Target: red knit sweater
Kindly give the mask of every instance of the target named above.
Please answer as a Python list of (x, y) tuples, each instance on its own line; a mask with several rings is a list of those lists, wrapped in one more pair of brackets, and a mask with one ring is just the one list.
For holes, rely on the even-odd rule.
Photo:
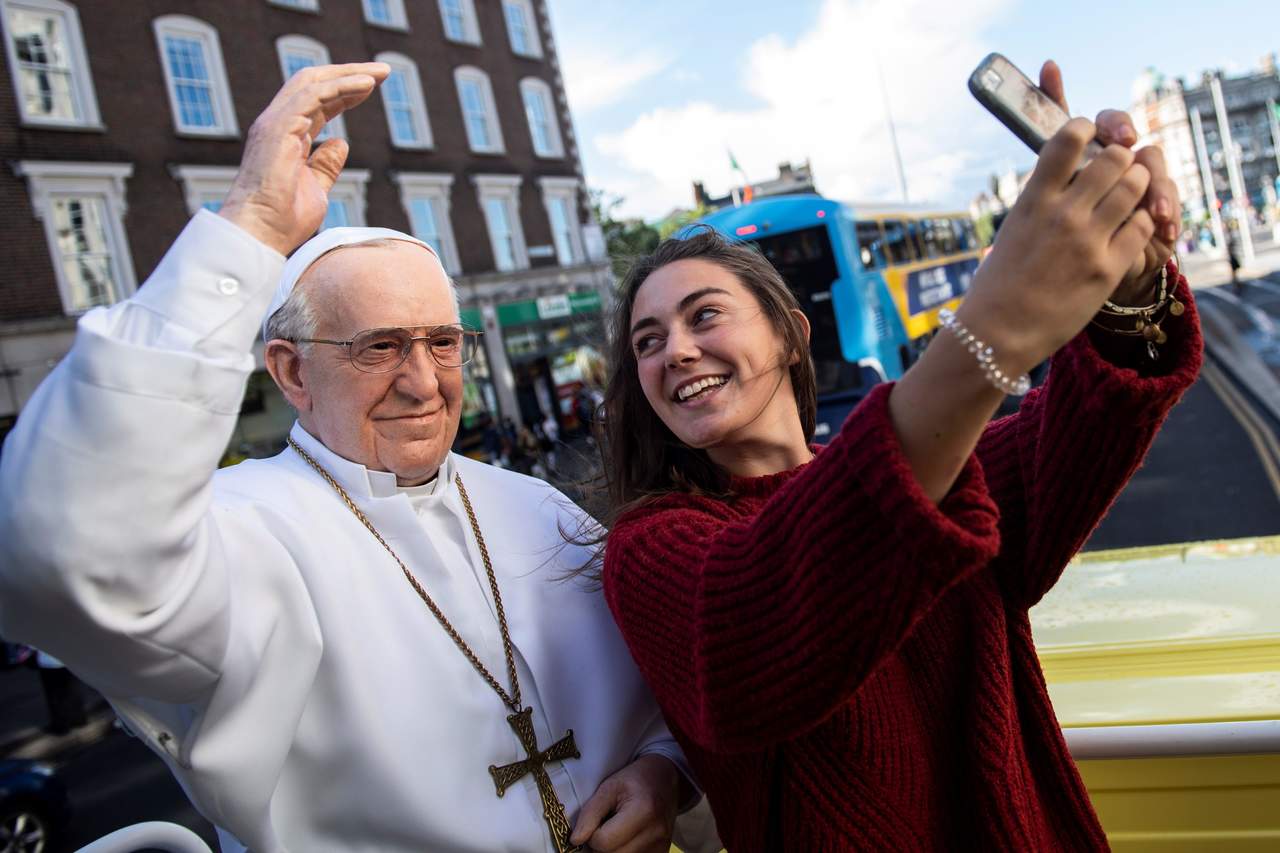
[(1027, 611), (1050, 589), (1143, 458), (1166, 414), (1197, 375), (1202, 353), (1198, 321), (1184, 280), (1178, 291), (1189, 311), (1165, 323), (1170, 338), (1154, 368), (1131, 339), (1082, 333), (1054, 357), (1047, 385), (1029, 394), (1016, 415), (991, 423), (950, 494), (937, 506), (923, 495), (908, 466), (887, 413), (889, 386), (880, 386), (851, 414), (837, 437), (810, 463), (784, 473), (734, 482), (735, 498), (728, 502), (683, 494), (665, 496), (619, 519), (607, 542), (604, 577), (605, 595), (634, 656), (704, 787), (729, 851), (923, 850), (927, 849), (1106, 850), (1106, 840), (1056, 722), (1034, 647)]

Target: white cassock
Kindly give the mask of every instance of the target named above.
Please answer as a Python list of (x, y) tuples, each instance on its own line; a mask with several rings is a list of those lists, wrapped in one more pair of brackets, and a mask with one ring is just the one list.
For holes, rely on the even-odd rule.
[[(252, 361), (249, 348), (284, 259), (223, 219), (202, 211), (184, 231), (143, 288), (130, 301), (82, 317), (73, 349), (38, 390), (9, 437), (0, 460), (0, 625), (5, 635), (47, 649), (106, 694), (131, 728), (165, 760), (200, 811), (221, 829), (224, 849), (256, 851), (548, 851), (552, 849), (535, 781), (528, 775), (499, 799), (487, 768), (525, 758), (498, 696), (480, 677), (409, 585), (398, 566), (323, 480), (294, 451), (214, 472), (234, 427)], [(398, 490), (393, 476), (341, 459), (296, 425), (292, 436), (342, 484), (502, 685), (510, 689), (501, 638), (485, 570), (451, 475), (461, 473), (493, 561), (510, 629), (524, 704), (531, 707), (541, 749), (573, 730), (582, 758), (546, 767), (571, 822), (602, 780), (642, 754), (657, 753), (685, 766), (598, 593), (560, 578), (587, 558), (584, 549), (566, 545), (560, 531), (576, 529), (583, 516), (564, 496), (542, 482), (451, 454), (433, 486)]]

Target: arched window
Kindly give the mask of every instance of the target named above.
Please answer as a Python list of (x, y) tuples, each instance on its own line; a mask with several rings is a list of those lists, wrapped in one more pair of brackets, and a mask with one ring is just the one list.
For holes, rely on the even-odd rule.
[(526, 78), (520, 82), (521, 97), (529, 127), (535, 153), (540, 157), (551, 158), (563, 158), (564, 150), (552, 89), (545, 81), (537, 78)]
[(464, 66), (455, 70), (455, 80), (469, 144), (472, 151), (480, 153), (503, 153), (505, 149), (497, 111), (488, 74), (472, 66)]
[(511, 49), (518, 55), (541, 59), (542, 53), (537, 24), (537, 18), (530, 0), (503, 0), (503, 7)]
[(169, 95), (176, 130), (180, 133), (207, 136), (235, 136), (238, 130), (217, 31), (205, 22), (185, 15), (168, 15), (154, 19), (153, 25)]
[(430, 148), (433, 144), (427, 109), (416, 64), (408, 57), (398, 53), (386, 52), (377, 55), (374, 60), (387, 63), (391, 68), (391, 72), (380, 88), (393, 145), (402, 148)]
[(408, 24), (403, 0), (363, 0), (364, 17), (367, 22), (380, 26), (396, 29), (407, 30)]
[(0, 5), (0, 21), (3, 25), (6, 48), (21, 118), (24, 124), (69, 127), (99, 127), (100, 119), (92, 79), (77, 12), (74, 6), (57, 0), (4, 0)]
[(439, 0), (439, 5), (445, 37), (452, 41), (476, 45), (482, 43), (473, 0)]
[[(302, 35), (285, 35), (276, 40), (276, 46), (283, 78), (287, 80), (303, 68), (319, 65), (325, 65), (331, 63), (329, 51), (321, 42)], [(317, 137), (315, 141), (322, 141), (332, 138), (346, 138), (345, 127), (342, 114), (327, 122), (325, 127)]]

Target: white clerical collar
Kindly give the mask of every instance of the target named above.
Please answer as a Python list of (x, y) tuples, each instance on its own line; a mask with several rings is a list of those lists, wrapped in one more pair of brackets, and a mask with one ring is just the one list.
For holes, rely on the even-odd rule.
[[(333, 452), (295, 421), (290, 436), (350, 493), (361, 497), (382, 498), (393, 496), (405, 490), (397, 486), (396, 477), (393, 473), (371, 470), (360, 464), (347, 459)], [(449, 452), (444, 459), (429, 492), (418, 491), (417, 496), (444, 494), (453, 477), (455, 468), (453, 454)], [(426, 489), (422, 487), (408, 487), (417, 490)], [(447, 484), (444, 488), (439, 487), (441, 483)]]

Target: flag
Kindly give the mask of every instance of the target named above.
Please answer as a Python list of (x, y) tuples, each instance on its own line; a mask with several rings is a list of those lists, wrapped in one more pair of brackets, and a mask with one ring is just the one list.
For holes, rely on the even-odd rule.
[(727, 149), (731, 167), (734, 171), (741, 172), (742, 170), (731, 150)]

